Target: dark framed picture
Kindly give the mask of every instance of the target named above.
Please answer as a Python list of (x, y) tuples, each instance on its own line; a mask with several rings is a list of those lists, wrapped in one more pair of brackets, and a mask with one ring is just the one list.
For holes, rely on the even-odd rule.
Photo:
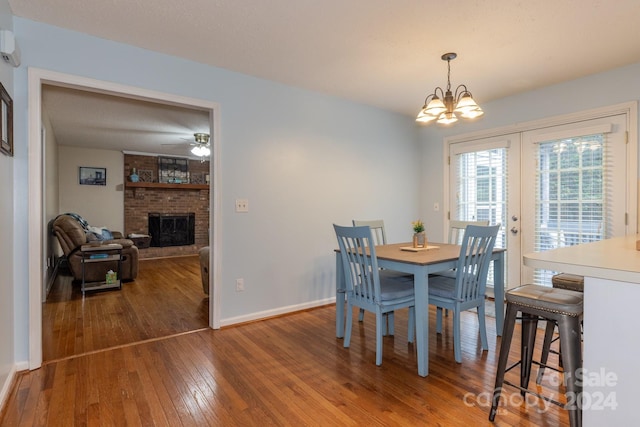
[(159, 167), (158, 166), (159, 182), (162, 183), (188, 183), (188, 159), (184, 158), (180, 158), (158, 157)]
[(99, 185), (106, 186), (106, 168), (90, 167), (79, 167), (79, 185)]
[(14, 152), (13, 135), (13, 103), (12, 99), (4, 87), (0, 82), (0, 151), (4, 154), (12, 157)]

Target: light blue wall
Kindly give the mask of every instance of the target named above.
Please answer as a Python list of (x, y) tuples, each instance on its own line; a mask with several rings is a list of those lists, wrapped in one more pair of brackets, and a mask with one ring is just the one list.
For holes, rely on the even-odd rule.
[[(423, 180), (421, 212), (433, 229), (434, 238), (441, 238), (444, 222), (444, 212), (433, 212), (433, 202), (438, 202), (442, 206), (445, 197), (443, 193), (444, 177), (443, 150), (445, 137), (516, 125), (520, 123), (583, 111), (632, 101), (637, 102), (640, 98), (640, 63), (598, 74), (486, 103), (480, 103), (485, 112), (481, 120), (473, 123), (459, 123), (453, 127), (447, 128), (439, 127), (435, 124), (422, 128), (420, 134), (422, 153), (422, 162), (425, 167), (423, 171)], [(472, 83), (468, 85), (473, 88)]]
[[(38, 23), (16, 17), (14, 24), (23, 55), (23, 64), (16, 72), (16, 138), (18, 155), (15, 191), (27, 195), (27, 67), (33, 67), (216, 102), (221, 105), (221, 155), (220, 186), (221, 280), (222, 320), (229, 319), (329, 298), (334, 294), (334, 263), (333, 250), (336, 246), (331, 223), (348, 224), (353, 219), (385, 218), (390, 240), (408, 241), (410, 233), (410, 222), (417, 216), (419, 191), (418, 131), (411, 118), (327, 96)], [(28, 276), (26, 238), (15, 258), (17, 360), (26, 360), (28, 355)], [(27, 200), (22, 197), (16, 205), (16, 235), (27, 236)], [(250, 213), (236, 215), (234, 207), (235, 198), (249, 198)], [(245, 279), (245, 292), (235, 293), (235, 278)]]
[[(16, 235), (13, 230), (14, 216), (14, 193), (12, 185), (16, 171), (13, 158), (0, 154), (0, 225), (0, 276), (0, 392), (14, 369), (15, 352), (14, 325), (16, 320), (14, 308), (14, 243)], [(14, 98), (13, 81), (14, 68), (0, 59), (0, 81), (10, 95)], [(0, 29), (11, 30), (13, 25), (7, 0), (0, 0)]]
[[(444, 137), (640, 99), (640, 64), (634, 65), (482, 105), (487, 115), (479, 122), (444, 130), (435, 126), (418, 130), (413, 119), (354, 103), (105, 40), (14, 17), (14, 29), (23, 54), (23, 65), (15, 71), (14, 93), (16, 156), (13, 160), (0, 159), (2, 170), (7, 163), (14, 177), (14, 187), (0, 186), (2, 201), (15, 199), (14, 214), (3, 223), (15, 223), (13, 234), (3, 229), (2, 242), (12, 241), (13, 253), (0, 258), (0, 314), (14, 313), (13, 331), (0, 321), (0, 380), (6, 368), (5, 352), (15, 350), (15, 361), (27, 361), (28, 345), (27, 188), (27, 70), (29, 66), (217, 102), (221, 105), (221, 248), (222, 319), (229, 319), (331, 297), (334, 274), (332, 223), (348, 224), (352, 218), (368, 219), (385, 218), (390, 241), (407, 241), (410, 222), (420, 216), (435, 230), (442, 230), (443, 214), (433, 212), (433, 202), (443, 203), (442, 141)], [(234, 214), (234, 199), (249, 198), (250, 213)], [(244, 277), (246, 292), (235, 293), (235, 278)], [(0, 79), (11, 82), (11, 70), (0, 64)], [(3, 272), (14, 270), (13, 290)], [(4, 347), (15, 332), (15, 348)]]

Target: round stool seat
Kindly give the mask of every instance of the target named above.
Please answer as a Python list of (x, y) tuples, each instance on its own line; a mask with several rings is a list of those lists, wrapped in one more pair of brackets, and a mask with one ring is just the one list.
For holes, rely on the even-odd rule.
[(506, 298), (507, 302), (522, 306), (534, 308), (552, 313), (562, 314), (574, 317), (581, 316), (583, 312), (583, 293), (559, 288), (554, 288), (538, 285), (525, 285), (510, 290), (506, 292)]

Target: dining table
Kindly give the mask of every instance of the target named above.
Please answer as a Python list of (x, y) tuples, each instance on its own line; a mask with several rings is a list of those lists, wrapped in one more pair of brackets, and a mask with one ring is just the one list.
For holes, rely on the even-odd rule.
[[(378, 267), (414, 275), (416, 334), (416, 342), (418, 374), (423, 377), (428, 376), (429, 356), (428, 346), (429, 324), (429, 307), (428, 298), (429, 274), (456, 268), (462, 246), (453, 244), (429, 242), (427, 248), (413, 248), (411, 243), (404, 243), (388, 244), (375, 246), (375, 250)], [(497, 335), (501, 336), (504, 320), (504, 284), (505, 248), (494, 248), (492, 255), (496, 328)], [(341, 259), (340, 250), (336, 248), (336, 337), (343, 338), (345, 326), (345, 307), (346, 287)]]

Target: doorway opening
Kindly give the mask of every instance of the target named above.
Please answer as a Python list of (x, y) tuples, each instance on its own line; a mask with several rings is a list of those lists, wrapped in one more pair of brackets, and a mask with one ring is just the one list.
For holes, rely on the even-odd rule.
[[(47, 272), (46, 265), (47, 223), (43, 203), (46, 188), (44, 184), (43, 173), (45, 162), (41, 131), (42, 115), (42, 85), (58, 86), (138, 100), (188, 108), (199, 108), (209, 112), (209, 126), (211, 130), (211, 164), (209, 173), (211, 178), (209, 233), (209, 241), (212, 248), (216, 247), (217, 214), (215, 210), (218, 205), (217, 171), (220, 169), (213, 164), (219, 160), (219, 107), (216, 103), (143, 89), (44, 70), (30, 69), (28, 79), (29, 97), (28, 104), (29, 188), (29, 230), (40, 230), (29, 235), (28, 247), (29, 257), (29, 271), (38, 273), (29, 276), (29, 369), (35, 369), (41, 366), (43, 353), (42, 326), (42, 304)], [(217, 288), (217, 251), (211, 249), (209, 258), (210, 272), (209, 287), (211, 291), (207, 309), (209, 313), (209, 327), (219, 328), (219, 302)]]

